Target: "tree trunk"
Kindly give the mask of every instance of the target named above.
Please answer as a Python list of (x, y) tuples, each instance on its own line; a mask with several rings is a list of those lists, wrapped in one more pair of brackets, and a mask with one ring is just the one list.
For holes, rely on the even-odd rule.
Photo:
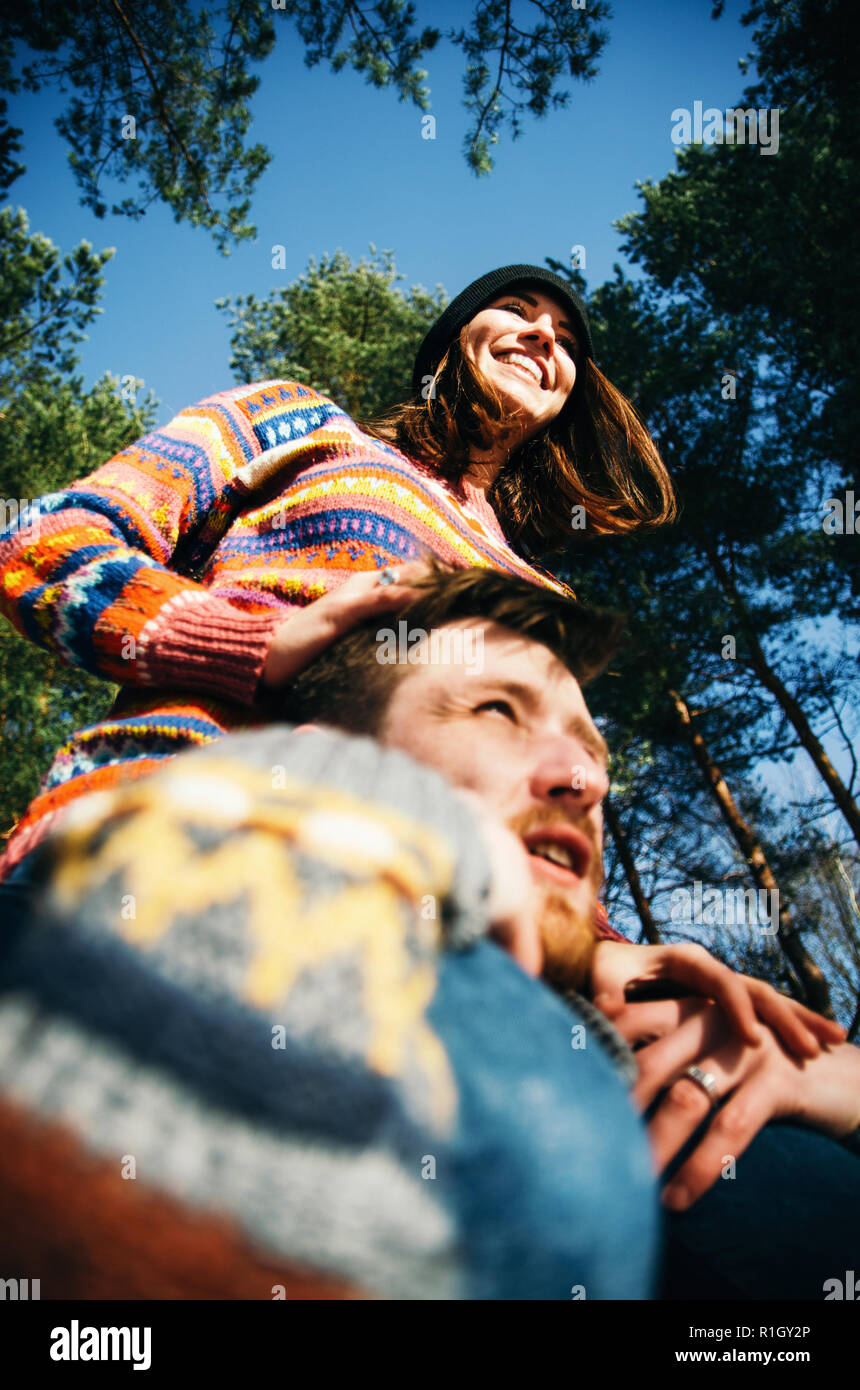
[(659, 931), (654, 921), (649, 902), (641, 885), (641, 881), (626, 833), (610, 796), (608, 794), (603, 801), (603, 814), (624, 871), (628, 886), (638, 914), (642, 928), (642, 935), (652, 944), (659, 944), (661, 940)]
[(751, 623), (750, 616), (733, 579), (723, 562), (709, 545), (707, 551), (716, 574), (736, 615), (749, 649), (751, 665), (761, 683), (774, 697), (797, 733), (801, 743), (811, 758), (838, 808), (845, 818), (860, 847), (860, 808), (853, 799), (811, 727), (801, 706), (785, 686), (769, 662)]
[(745, 860), (758, 887), (769, 892), (776, 892), (779, 905), (779, 922), (777, 940), (797, 979), (806, 1004), (820, 1013), (832, 1018), (833, 1014), (828, 985), (822, 972), (809, 955), (794, 926), (789, 907), (784, 902), (772, 870), (755, 832), (742, 815), (720, 770), (702, 736), (695, 727), (689, 707), (677, 692), (669, 691), (678, 721), (691, 748), (693, 755), (729, 829)]

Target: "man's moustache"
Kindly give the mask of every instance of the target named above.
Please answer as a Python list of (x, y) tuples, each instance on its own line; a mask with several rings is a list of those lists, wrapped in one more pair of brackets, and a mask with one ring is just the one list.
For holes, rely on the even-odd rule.
[(596, 830), (593, 823), (587, 816), (573, 817), (562, 812), (553, 813), (544, 808), (538, 808), (513, 818), (507, 822), (509, 828), (520, 837), (535, 830), (568, 827), (585, 836), (594, 850), (597, 846)]
[(554, 813), (546, 808), (536, 808), (531, 811), (510, 819), (507, 823), (509, 828), (520, 838), (535, 831), (553, 829), (559, 827), (571, 828), (588, 840), (591, 851), (588, 876), (599, 887), (603, 877), (602, 857), (599, 852), (596, 829), (592, 820), (586, 816), (575, 817), (560, 811)]

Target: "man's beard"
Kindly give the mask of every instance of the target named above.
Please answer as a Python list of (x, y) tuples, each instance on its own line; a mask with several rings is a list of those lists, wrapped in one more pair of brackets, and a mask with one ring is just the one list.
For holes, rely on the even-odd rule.
[(569, 826), (585, 836), (593, 848), (586, 883), (588, 891), (584, 903), (573, 903), (564, 889), (540, 882), (539, 926), (544, 955), (543, 978), (554, 988), (560, 991), (582, 988), (587, 981), (597, 939), (595, 917), (599, 892), (603, 879), (603, 865), (592, 823), (586, 819), (572, 821), (569, 816), (547, 814), (545, 809), (540, 808), (507, 823), (519, 837), (535, 830), (562, 825)]

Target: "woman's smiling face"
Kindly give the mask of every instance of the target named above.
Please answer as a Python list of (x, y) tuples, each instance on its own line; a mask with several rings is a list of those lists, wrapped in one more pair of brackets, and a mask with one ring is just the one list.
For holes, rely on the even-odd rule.
[(469, 322), (463, 340), (464, 351), (471, 357), (478, 369), (517, 410), (522, 417), (521, 440), (529, 439), (559, 414), (568, 398), (576, 378), (575, 356), (578, 350), (578, 341), (567, 310), (535, 287), (508, 290), (496, 297)]

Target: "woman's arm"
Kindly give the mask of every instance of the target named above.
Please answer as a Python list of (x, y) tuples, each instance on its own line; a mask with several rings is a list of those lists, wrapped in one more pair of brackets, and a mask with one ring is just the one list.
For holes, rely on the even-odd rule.
[(245, 490), (241, 475), (271, 444), (275, 425), (278, 439), (308, 440), (331, 416), (344, 417), (336, 405), (307, 388), (287, 382), (266, 384), (266, 393), (284, 404), (283, 417), (260, 408), (261, 384), (223, 392), (181, 412), (166, 428), (154, 431), (69, 488), (40, 499), (27, 525), (0, 534), (0, 610), (21, 634), (74, 665), (126, 685), (180, 687), (246, 703), (253, 700), (273, 635), (290, 611), (284, 607), (258, 614), (245, 612), (174, 569), (176, 550), (188, 554), (213, 531), (226, 528)]

